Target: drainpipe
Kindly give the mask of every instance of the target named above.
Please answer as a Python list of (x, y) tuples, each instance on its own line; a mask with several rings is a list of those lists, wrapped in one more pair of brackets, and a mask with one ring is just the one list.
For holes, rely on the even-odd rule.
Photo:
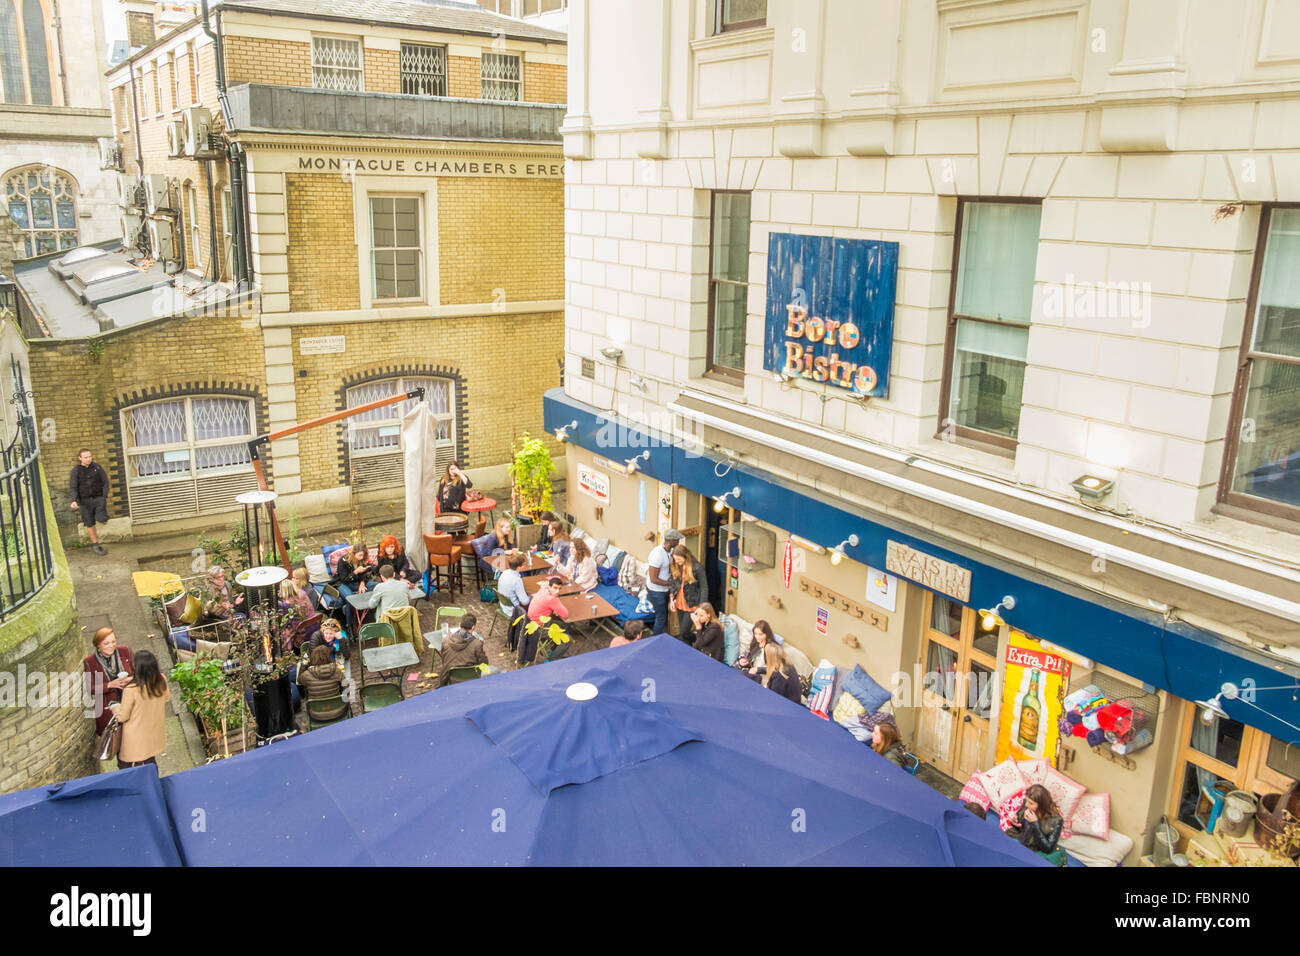
[(133, 137), (135, 141), (135, 147), (138, 170), (138, 175), (144, 176), (144, 168), (142, 146), (142, 139), (138, 106), (138, 95), (136, 83), (136, 74), (133, 62), (128, 59), (127, 66), (130, 79), (131, 97), (131, 108), (133, 120)]
[(52, 20), (52, 26), (55, 33), (57, 49), (59, 60), (59, 74), (63, 99), (63, 105), (67, 107), (72, 105), (69, 100), (69, 92), (64, 49), (62, 27), (58, 0), (51, 0)]
[[(249, 240), (250, 226), (248, 217), (247, 180), (247, 158), (241, 144), (228, 142), (232, 200), (232, 216), (231, 231), (234, 255), (233, 270), (237, 288), (250, 287), (253, 280), (249, 252)], [(201, 0), (202, 29), (213, 41), (219, 101), (229, 129), (232, 115), (229, 105), (226, 82), (223, 39), (219, 28), (221, 11), (217, 11), (218, 29), (213, 29), (210, 19), (208, 0)], [(215, 242), (215, 213), (212, 222)], [(214, 203), (210, 186), (210, 201)]]

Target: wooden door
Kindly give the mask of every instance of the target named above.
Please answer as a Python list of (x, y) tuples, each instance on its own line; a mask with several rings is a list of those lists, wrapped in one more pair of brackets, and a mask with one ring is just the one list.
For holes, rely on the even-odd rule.
[(917, 723), (916, 754), (948, 776), (964, 781), (971, 773), (981, 769), (990, 738), (992, 709), (995, 695), (997, 628), (985, 629), (976, 611), (939, 595), (927, 594), (925, 609), (925, 630), (921, 651), (922, 679), (921, 710)]

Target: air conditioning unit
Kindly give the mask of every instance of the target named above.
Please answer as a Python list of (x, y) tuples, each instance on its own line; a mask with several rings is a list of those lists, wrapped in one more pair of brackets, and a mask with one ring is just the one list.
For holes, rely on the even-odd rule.
[(141, 244), (141, 232), (143, 225), (142, 217), (134, 213), (124, 211), (120, 216), (120, 230), (124, 248), (130, 250), (138, 248)]
[(217, 154), (211, 144), (212, 118), (210, 111), (202, 107), (191, 107), (183, 110), (183, 155), (199, 158), (216, 158)]
[(122, 171), (124, 167), (123, 160), (123, 151), (121, 146), (114, 138), (101, 137), (97, 139), (100, 157), (100, 169)]
[(184, 122), (179, 120), (168, 123), (167, 128), (168, 154), (171, 159), (185, 156), (185, 145)]
[(172, 222), (166, 219), (152, 219), (148, 221), (149, 246), (152, 257), (157, 261), (178, 261), (178, 256), (175, 229)]
[(134, 174), (119, 173), (119, 185), (120, 195), (119, 204), (125, 209), (143, 208), (145, 200), (141, 194), (140, 182)]
[(162, 210), (170, 208), (168, 185), (166, 177), (160, 174), (149, 174), (143, 177), (143, 183), (145, 194), (145, 204), (146, 212), (150, 215), (156, 215)]

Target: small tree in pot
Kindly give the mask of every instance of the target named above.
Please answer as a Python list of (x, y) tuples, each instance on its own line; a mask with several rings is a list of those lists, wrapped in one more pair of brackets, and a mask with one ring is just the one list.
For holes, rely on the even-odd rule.
[(544, 442), (525, 431), (513, 444), (513, 459), (508, 468), (513, 484), (512, 496), (515, 500), (517, 514), (532, 516), (543, 510), (549, 510), (552, 504), (551, 495), (552, 491), (551, 476), (556, 469)]

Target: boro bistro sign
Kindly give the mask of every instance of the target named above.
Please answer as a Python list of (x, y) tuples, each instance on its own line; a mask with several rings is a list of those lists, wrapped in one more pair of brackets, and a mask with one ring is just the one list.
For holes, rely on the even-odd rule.
[(887, 397), (899, 245), (891, 242), (772, 233), (769, 242), (764, 364), (765, 370), (837, 387), (859, 394)]

